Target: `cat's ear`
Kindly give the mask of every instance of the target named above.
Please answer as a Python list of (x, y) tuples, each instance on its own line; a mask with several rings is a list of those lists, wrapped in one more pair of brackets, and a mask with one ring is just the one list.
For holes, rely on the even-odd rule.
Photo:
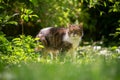
[(83, 22), (80, 22), (79, 27), (83, 27)]
[(82, 22), (78, 25), (83, 26), (83, 22)]
[(72, 24), (68, 24), (68, 28), (70, 32), (71, 31), (73, 30), (73, 25)]
[(68, 29), (71, 31), (75, 29), (78, 29), (83, 30), (83, 22), (78, 23), (80, 24), (68, 24)]
[(68, 30), (70, 28), (71, 24), (68, 23), (67, 26)]
[(79, 27), (82, 31), (83, 29), (83, 22), (80, 22)]

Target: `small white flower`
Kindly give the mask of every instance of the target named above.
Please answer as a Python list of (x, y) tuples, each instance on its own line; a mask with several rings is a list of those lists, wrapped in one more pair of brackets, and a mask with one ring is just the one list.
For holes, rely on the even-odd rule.
[(108, 55), (108, 51), (106, 50), (101, 50), (99, 54), (102, 55), (106, 55), (107, 56)]
[(94, 46), (93, 49), (96, 50), (100, 50), (101, 48), (101, 46)]
[(115, 50), (118, 51), (116, 52), (120, 53), (120, 49), (119, 48)]

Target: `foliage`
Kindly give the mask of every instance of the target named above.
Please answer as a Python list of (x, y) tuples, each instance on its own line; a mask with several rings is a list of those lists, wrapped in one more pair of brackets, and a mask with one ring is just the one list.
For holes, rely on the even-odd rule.
[(10, 43), (4, 36), (0, 36), (0, 43), (1, 41), (0, 47), (1, 45), (0, 50), (0, 56), (1, 54), (0, 58), (4, 64), (4, 62), (7, 64), (17, 64), (21, 62), (26, 62), (33, 61), (33, 62), (37, 60), (37, 56), (39, 55), (35, 54), (34, 48), (36, 47), (34, 46), (40, 45), (42, 44), (36, 44), (35, 41), (37, 41), (30, 36), (24, 37), (26, 36), (22, 35), (18, 38), (14, 38)]
[(120, 2), (116, 0), (81, 0), (79, 1), (81, 5), (80, 9), (81, 7), (81, 14), (80, 14), (78, 19), (84, 22), (84, 30), (86, 31), (85, 36), (86, 34), (87, 39), (91, 39), (87, 37), (91, 37), (93, 41), (94, 40), (99, 40), (103, 38), (101, 37), (103, 37), (109, 41), (110, 38), (112, 42), (113, 38), (114, 37), (109, 36), (110, 33), (114, 33), (119, 26), (119, 22), (118, 22), (120, 19), (120, 14), (119, 16), (120, 10)]
[(2, 26), (5, 26), (5, 24), (13, 24), (17, 25), (17, 22), (13, 21), (9, 21), (10, 19), (16, 15), (18, 14), (13, 14), (12, 16), (8, 16), (8, 15), (4, 17), (5, 16), (1, 17), (0, 16), (0, 21), (2, 22), (0, 22)]
[(18, 14), (14, 14), (10, 16), (8, 15), (0, 15), (0, 31), (2, 28), (3, 27), (7, 25), (12, 25), (10, 24), (14, 25), (17, 25), (19, 23), (15, 21), (10, 20)]
[[(13, 25), (15, 31), (17, 26), (21, 28), (17, 28), (18, 31), (16, 32), (14, 31), (14, 35), (18, 34), (20, 34), (20, 30), (24, 35), (26, 31), (30, 33), (29, 34), (31, 33), (31, 35), (35, 35), (38, 30), (38, 29), (49, 26), (53, 26), (57, 27), (62, 26), (67, 27), (68, 24), (78, 22), (82, 22), (84, 23), (85, 37), (84, 39), (87, 40), (101, 40), (103, 37), (108, 40), (111, 39), (112, 41), (113, 37), (109, 36), (109, 34), (116, 32), (116, 29), (119, 28), (119, 23), (120, 17), (119, 12), (120, 14), (120, 2), (117, 0), (63, 0), (65, 1), (60, 0), (56, 1), (57, 0), (30, 0), (26, 1), (22, 0), (13, 0), (15, 1), (7, 0), (1, 0), (0, 3), (1, 4), (0, 7), (1, 12), (0, 15), (0, 22), (1, 26), (0, 27), (4, 32), (9, 33), (6, 35), (13, 35), (9, 30), (10, 26), (12, 28)], [(5, 28), (2, 29), (3, 25)], [(32, 30), (31, 32), (31, 28), (32, 26)], [(116, 40), (118, 38), (117, 36)], [(22, 32), (21, 30), (22, 27)]]
[(31, 19), (33, 20), (33, 17), (39, 17), (37, 15), (33, 14), (32, 15), (33, 11), (29, 9), (24, 9), (22, 8), (21, 10), (23, 14), (21, 14), (21, 19), (26, 20), (24, 21), (28, 22), (30, 18)]
[[(12, 30), (13, 27), (13, 30), (16, 29), (17, 26), (17, 30), (18, 28), (20, 32), (21, 31), (22, 34), (24, 34), (24, 31), (25, 25), (29, 23), (30, 26), (30, 22), (35, 22), (38, 17), (35, 13), (34, 15), (34, 13), (30, 6), (31, 6), (30, 2), (29, 1), (25, 2), (27, 1), (18, 0), (10, 1), (12, 0), (8, 0), (4, 1), (6, 0), (1, 0), (0, 3), (1, 4), (0, 9), (1, 10), (0, 17), (0, 31), (2, 28), (2, 31), (4, 31), (8, 33), (7, 35), (11, 34), (11, 31), (9, 31), (10, 26)], [(18, 34), (16, 35), (18, 35), (19, 32), (17, 32), (16, 31), (14, 35)], [(22, 32), (20, 29), (22, 28)], [(19, 28), (20, 26), (21, 28)], [(3, 28), (4, 27), (6, 28)]]
[(1, 9), (0, 18), (0, 29), (1, 31), (2, 27), (4, 27), (8, 25), (12, 25), (10, 24), (15, 25), (19, 24), (18, 23), (17, 21), (13, 20), (14, 18), (15, 17), (19, 14), (15, 13), (12, 13), (12, 11), (9, 13), (8, 9), (12, 6), (10, 5), (8, 0), (7, 1), (1, 0), (0, 3), (0, 11)]
[[(119, 24), (117, 28), (116, 29), (115, 33), (111, 33), (110, 36), (113, 36), (115, 39), (116, 37), (118, 42), (120, 40), (119, 36), (120, 38), (120, 19), (118, 22)], [(119, 45), (119, 42), (118, 43)]]
[(5, 36), (1, 31), (0, 34), (0, 53), (5, 53), (3, 54), (9, 53), (11, 46), (10, 47), (10, 42), (3, 36)]
[(120, 28), (115, 29), (117, 30), (115, 33), (115, 37), (120, 35)]
[(55, 1), (57, 0), (45, 0), (47, 1), (43, 0), (39, 0), (41, 1), (35, 0), (31, 0), (31, 2), (35, 5), (33, 6), (37, 7), (37, 10), (35, 9), (40, 17), (41, 22), (41, 26), (45, 27), (48, 26), (64, 26), (73, 21), (70, 20), (70, 18), (74, 18), (72, 19), (77, 20), (78, 17), (80, 13), (79, 14), (80, 10), (79, 5), (77, 0), (71, 0), (73, 1), (68, 0), (60, 1), (62, 0)]

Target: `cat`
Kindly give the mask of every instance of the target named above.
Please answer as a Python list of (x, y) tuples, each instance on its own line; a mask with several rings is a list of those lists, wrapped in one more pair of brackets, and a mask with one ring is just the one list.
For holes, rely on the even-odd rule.
[[(57, 55), (61, 53), (62, 54), (64, 54), (64, 52), (68, 52), (66, 53), (69, 54), (72, 56), (76, 57), (76, 53), (75, 55), (73, 51), (78, 47), (78, 46), (80, 42), (83, 35), (83, 25), (82, 23), (79, 25), (69, 25), (69, 27), (68, 28), (60, 27), (49, 27), (41, 29), (37, 35), (36, 38), (39, 38), (39, 41), (37, 42), (41, 41), (45, 48), (43, 49), (44, 55), (45, 56), (47, 56), (48, 53), (51, 53), (51, 59), (53, 59), (57, 57)], [(37, 47), (36, 46), (35, 51), (38, 51), (39, 49), (39, 47)]]

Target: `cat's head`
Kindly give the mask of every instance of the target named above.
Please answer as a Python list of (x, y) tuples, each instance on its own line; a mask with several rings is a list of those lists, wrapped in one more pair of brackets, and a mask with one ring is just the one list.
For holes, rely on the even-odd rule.
[(74, 25), (76, 24), (69, 25), (69, 30), (68, 28), (69, 32), (68, 31), (69, 35), (74, 37), (77, 36), (82, 37), (83, 35), (83, 23), (78, 24), (80, 25)]

